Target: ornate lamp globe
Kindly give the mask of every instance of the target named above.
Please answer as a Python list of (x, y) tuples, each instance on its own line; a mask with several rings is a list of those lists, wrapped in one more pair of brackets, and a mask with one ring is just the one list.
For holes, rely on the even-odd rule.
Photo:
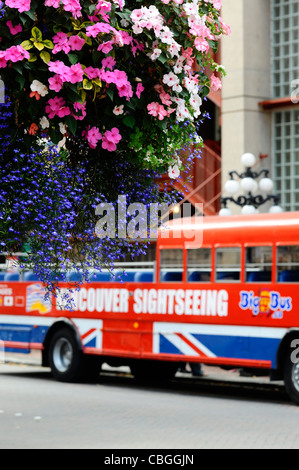
[(273, 181), (269, 178), (264, 178), (260, 180), (259, 185), (260, 190), (268, 194), (269, 194), (273, 191), (274, 185)]
[(241, 185), (242, 189), (246, 192), (252, 192), (256, 190), (257, 188), (257, 184), (255, 180), (253, 178), (249, 177), (246, 177), (241, 180)]
[(228, 216), (232, 215), (232, 211), (228, 208), (222, 208), (219, 212), (219, 216)]
[(242, 209), (242, 211), (241, 211), (243, 215), (248, 215), (255, 214), (256, 212), (256, 208), (254, 206), (250, 205), (245, 205)]
[(228, 194), (233, 195), (234, 195), (239, 191), (240, 187), (240, 185), (238, 181), (231, 179), (225, 183), (225, 190)]
[(246, 153), (242, 155), (241, 160), (243, 165), (247, 168), (251, 168), (256, 162), (256, 158), (254, 154), (250, 153)]
[(271, 207), (269, 211), (269, 213), (273, 213), (273, 214), (277, 213), (281, 213), (283, 212), (283, 208), (282, 207), (278, 205), (275, 205)]

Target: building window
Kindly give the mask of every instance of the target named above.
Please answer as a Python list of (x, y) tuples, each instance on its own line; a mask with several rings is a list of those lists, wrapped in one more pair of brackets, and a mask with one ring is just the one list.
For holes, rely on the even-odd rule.
[(288, 111), (274, 112), (273, 119), (274, 123), (273, 136), (273, 176), (275, 183), (275, 192), (280, 195), (282, 208), (287, 211), (299, 210), (299, 109), (297, 108)]
[(299, 78), (298, 74), (299, 60), (299, 7), (298, 0), (272, 0), (272, 10), (271, 14), (272, 32), (272, 97), (277, 98), (288, 97), (291, 93), (291, 82)]

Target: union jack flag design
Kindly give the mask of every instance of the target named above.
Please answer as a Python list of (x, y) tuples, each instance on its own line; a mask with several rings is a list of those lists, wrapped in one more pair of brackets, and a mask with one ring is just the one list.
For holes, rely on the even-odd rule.
[(91, 348), (102, 349), (102, 333), (103, 321), (101, 320), (77, 319), (74, 320), (75, 325), (79, 333), (83, 347), (87, 348)]
[(246, 326), (199, 324), (169, 323), (158, 323), (154, 323), (153, 349), (153, 353), (158, 354), (173, 354), (181, 356), (195, 357), (203, 359), (212, 358), (226, 358), (243, 359), (266, 360), (271, 361), (274, 365), (276, 358), (275, 351), (286, 332), (286, 328), (273, 328), (269, 327), (265, 328)]

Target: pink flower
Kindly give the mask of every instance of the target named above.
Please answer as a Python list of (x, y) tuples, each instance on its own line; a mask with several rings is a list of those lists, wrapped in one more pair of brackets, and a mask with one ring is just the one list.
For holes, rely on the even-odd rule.
[(117, 147), (116, 146), (122, 138), (120, 134), (118, 129), (114, 127), (110, 130), (112, 131), (106, 131), (103, 137), (102, 144), (102, 148), (112, 152), (113, 151), (115, 151)]
[(64, 6), (64, 10), (67, 11), (71, 12), (74, 17), (74, 18), (78, 18), (81, 14), (81, 6), (79, 1), (77, 0), (62, 0), (63, 6)]
[(73, 36), (71, 36), (68, 42), (68, 44), (70, 47), (70, 49), (74, 51), (75, 50), (80, 51), (83, 47), (85, 43), (85, 40), (79, 36), (77, 35)]
[(45, 2), (45, 6), (51, 6), (49, 7), (59, 8), (60, 4), (60, 0), (46, 0)]
[(60, 32), (55, 36), (54, 35), (53, 41), (55, 45), (52, 52), (55, 54), (60, 53), (58, 52), (62, 51), (66, 54), (68, 54), (69, 53), (71, 49), (68, 43), (68, 36), (66, 33)]
[(97, 147), (98, 141), (102, 139), (102, 136), (98, 128), (94, 126), (86, 132), (86, 138), (88, 142), (90, 147), (94, 149)]
[(63, 85), (63, 82), (61, 78), (57, 73), (54, 77), (49, 78), (49, 87), (50, 89), (56, 91), (54, 92), (59, 92), (61, 89)]
[(100, 69), (89, 66), (84, 69), (84, 72), (90, 80), (97, 79), (95, 78), (100, 78), (101, 71), (100, 70)]
[(13, 35), (15, 35), (22, 31), (23, 28), (22, 28), (21, 24), (19, 24), (14, 27), (12, 24), (11, 20), (8, 20), (6, 24), (10, 30), (10, 33)]
[(18, 9), (19, 13), (22, 13), (26, 11), (30, 11), (31, 5), (31, 0), (5, 0), (5, 3), (8, 7)]
[(97, 50), (100, 51), (101, 51), (105, 54), (108, 54), (113, 48), (113, 43), (112, 41), (108, 41), (106, 42), (102, 42), (104, 43), (100, 44)]
[(45, 109), (50, 119), (54, 118), (56, 115), (60, 117), (64, 117), (71, 114), (71, 112), (69, 108), (65, 106), (66, 104), (63, 98), (58, 96), (54, 98), (49, 100), (47, 105)]
[(216, 91), (222, 89), (222, 84), (220, 79), (213, 74), (210, 79), (211, 81), (211, 89), (212, 91)]
[(110, 56), (108, 57), (103, 59), (102, 62), (102, 67), (104, 68), (108, 68), (112, 71), (116, 64), (116, 60), (112, 57)]
[(65, 65), (62, 61), (54, 61), (56, 62), (51, 61), (48, 63), (49, 71), (54, 72), (54, 73), (59, 75), (63, 81), (69, 81), (70, 68)]
[(170, 99), (171, 98), (169, 94), (164, 92), (164, 91), (159, 95), (161, 100), (162, 104), (169, 106), (173, 103), (172, 102)]
[[(75, 102), (73, 105), (74, 109), (76, 113), (73, 113), (72, 112), (72, 116), (77, 120), (82, 121), (86, 116), (87, 115), (86, 110), (86, 102), (82, 103), (78, 102)], [(75, 114), (77, 113), (81, 113), (79, 114)]]
[(109, 33), (111, 29), (110, 25), (106, 23), (100, 23), (100, 22), (86, 28), (86, 35), (90, 37), (91, 36), (95, 38), (100, 33)]
[(81, 64), (75, 64), (70, 67), (69, 78), (69, 80), (67, 80), (73, 84), (84, 81), (83, 80), (84, 73)]
[(144, 90), (144, 88), (142, 84), (140, 83), (138, 83), (136, 93), (137, 97), (140, 99), (141, 94)]
[(7, 61), (12, 60), (10, 61), (15, 62), (22, 61), (24, 58), (29, 60), (30, 56), (29, 52), (24, 50), (22, 47), (23, 46), (17, 45), (19, 46), (12, 46), (8, 49), (5, 52), (4, 50), (5, 60)]
[(168, 113), (163, 106), (156, 102), (153, 102), (147, 105), (148, 113), (153, 116), (156, 117), (158, 117), (159, 120), (163, 120), (168, 114)]
[(5, 68), (7, 65), (7, 61), (5, 57), (5, 53), (4, 51), (0, 51), (0, 68)]

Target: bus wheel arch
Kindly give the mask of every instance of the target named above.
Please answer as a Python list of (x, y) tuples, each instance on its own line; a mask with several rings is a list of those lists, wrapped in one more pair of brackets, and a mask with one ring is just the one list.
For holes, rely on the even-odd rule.
[(65, 328), (67, 328), (72, 332), (76, 339), (78, 344), (78, 348), (82, 351), (82, 346), (79, 335), (73, 324), (67, 319), (58, 319), (55, 323), (53, 323), (47, 332), (43, 343), (42, 360), (42, 364), (45, 368), (49, 366), (49, 348), (53, 337), (56, 333), (56, 332)]
[(296, 404), (299, 405), (299, 329), (291, 329), (285, 336), (280, 344), (277, 356), (277, 363), (278, 379), (283, 379), (285, 386), (286, 391), (291, 400)]
[(67, 321), (61, 320), (52, 325), (45, 340), (44, 347), (44, 355), (45, 361), (51, 369), (52, 374), (55, 379), (62, 382), (72, 382), (81, 381), (84, 377), (85, 367), (85, 360), (80, 339), (78, 333), (73, 325)]

